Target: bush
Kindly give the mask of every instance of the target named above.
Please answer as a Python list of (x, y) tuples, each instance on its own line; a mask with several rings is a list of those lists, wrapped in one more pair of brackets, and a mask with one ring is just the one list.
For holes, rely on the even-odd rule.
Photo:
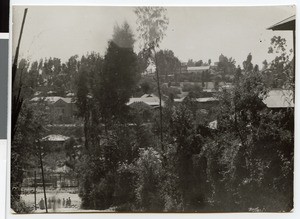
[(16, 201), (12, 200), (11, 207), (15, 212), (21, 214), (25, 214), (32, 213), (34, 209), (34, 207), (33, 206), (29, 206), (21, 199)]
[(135, 191), (137, 207), (139, 210), (146, 211), (155, 212), (164, 210), (164, 203), (162, 197), (161, 191), (162, 179), (162, 159), (159, 153), (152, 148), (147, 149), (140, 149), (140, 154), (138, 159), (135, 164), (135, 169), (137, 176)]
[(117, 206), (116, 211), (133, 211), (134, 209), (135, 195), (135, 181), (136, 177), (135, 168), (132, 164), (122, 163), (119, 167), (117, 171), (116, 183), (114, 199), (115, 199), (115, 203)]

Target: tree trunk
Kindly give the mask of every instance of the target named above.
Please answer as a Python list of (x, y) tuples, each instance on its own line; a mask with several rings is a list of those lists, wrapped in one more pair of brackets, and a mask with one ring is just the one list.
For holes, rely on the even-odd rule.
[(163, 129), (162, 125), (163, 127), (163, 123), (162, 119), (163, 121), (162, 105), (161, 92), (160, 88), (159, 73), (157, 63), (157, 58), (155, 48), (153, 48), (155, 61), (156, 71), (157, 83), (157, 87), (159, 99), (159, 104), (160, 120), (160, 138), (161, 148), (162, 152), (164, 152), (163, 137), (163, 130), (161, 129)]

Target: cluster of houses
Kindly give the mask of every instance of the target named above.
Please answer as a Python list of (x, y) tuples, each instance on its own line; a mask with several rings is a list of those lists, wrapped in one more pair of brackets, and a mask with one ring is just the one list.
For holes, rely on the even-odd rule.
[[(32, 105), (42, 101), (46, 104), (46, 108), (51, 116), (52, 124), (49, 125), (58, 127), (63, 126), (63, 129), (73, 128), (76, 117), (76, 105), (73, 97), (69, 96), (65, 97), (55, 96), (51, 96), (43, 97), (39, 96), (31, 99)], [(77, 186), (77, 181), (71, 173), (71, 168), (62, 163), (53, 168), (47, 167), (45, 171), (49, 173), (46, 182), (48, 186), (60, 187), (65, 186), (69, 187), (72, 186)], [(278, 90), (271, 90), (263, 101), (267, 108), (271, 110), (279, 110), (294, 107), (294, 93), (289, 90), (276, 89)], [(65, 142), (69, 140), (69, 136), (62, 135), (59, 131), (50, 133), (45, 137), (41, 139), (43, 146), (51, 148), (51, 151), (62, 153), (64, 149)], [(145, 94), (140, 97), (134, 97), (130, 98), (127, 104), (130, 107), (134, 108), (135, 105), (142, 104), (150, 110), (154, 111), (159, 108), (159, 97), (154, 94)], [(211, 110), (218, 107), (219, 101), (216, 97), (212, 96), (210, 97), (195, 98), (197, 109), (203, 115), (208, 115)], [(210, 120), (208, 124), (209, 129), (218, 129), (218, 123), (216, 118)], [(182, 97), (174, 99), (174, 104), (182, 104), (188, 96), (184, 94)], [(30, 173), (24, 182), (27, 185), (32, 185), (33, 181), (32, 173)], [(164, 100), (162, 100), (162, 108), (166, 104)], [(37, 178), (37, 183), (39, 186), (41, 179)], [(37, 167), (37, 171), (39, 171)]]
[[(65, 97), (55, 96), (49, 96), (45, 97), (35, 97), (31, 99), (31, 103), (37, 103), (41, 101), (46, 102), (46, 109), (49, 113), (52, 123), (57, 125), (62, 124), (74, 124), (76, 119), (76, 107), (75, 103), (74, 98), (69, 96)], [(263, 101), (269, 109), (275, 109), (283, 108), (294, 107), (293, 94), (292, 90), (274, 89), (269, 92), (267, 96)], [(159, 107), (159, 97), (154, 94), (145, 94), (140, 97), (134, 97), (130, 98), (127, 104), (129, 106), (133, 106), (137, 103), (141, 103), (154, 109)], [(198, 104), (198, 108), (207, 110), (217, 106), (218, 102), (219, 102), (217, 98), (213, 97), (204, 97), (202, 98), (196, 98), (195, 100)], [(176, 103), (182, 103), (187, 96), (187, 94), (180, 98), (175, 98), (174, 101)], [(203, 90), (205, 92), (213, 92), (213, 84), (206, 84), (208, 88)], [(222, 89), (231, 89), (232, 85), (228, 84), (224, 84)], [(165, 106), (165, 101), (162, 99), (162, 106)]]

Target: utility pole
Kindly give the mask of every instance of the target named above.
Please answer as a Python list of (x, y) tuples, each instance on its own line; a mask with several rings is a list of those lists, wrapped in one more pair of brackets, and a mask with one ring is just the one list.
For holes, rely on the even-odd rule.
[(37, 144), (38, 142), (39, 153), (40, 163), (42, 178), (43, 190), (44, 194), (45, 204), (46, 213), (48, 213), (47, 202), (46, 191), (45, 186), (44, 173), (43, 166), (42, 153), (41, 144), (39, 140), (38, 140)]

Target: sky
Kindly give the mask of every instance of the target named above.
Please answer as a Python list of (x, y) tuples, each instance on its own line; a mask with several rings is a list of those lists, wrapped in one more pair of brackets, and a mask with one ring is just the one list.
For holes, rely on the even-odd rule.
[[(292, 31), (277, 31), (267, 30), (267, 28), (280, 21), (295, 14), (295, 7), (287, 6), (247, 7), (167, 7), (167, 16), (169, 20), (169, 25), (165, 37), (161, 43), (159, 48), (172, 50), (181, 61), (186, 62), (189, 58), (195, 61), (202, 60), (206, 62), (210, 59), (214, 62), (218, 61), (218, 56), (222, 54), (228, 57), (233, 57), (238, 65), (241, 65), (251, 51), (253, 58), (252, 62), (261, 66), (264, 60), (271, 61), (275, 56), (267, 53), (270, 41), (273, 35), (286, 37), (288, 48), (292, 48)], [(64, 62), (70, 57), (77, 54), (79, 57), (93, 51), (105, 55), (108, 40), (112, 37), (114, 25), (127, 21), (137, 38), (137, 30), (136, 17), (132, 7), (74, 6), (29, 6), (20, 49), (20, 57), (33, 61), (43, 58), (55, 57), (59, 58)], [(12, 22), (13, 50), (14, 55), (20, 29), (25, 6), (14, 6)], [(135, 52), (140, 50), (138, 39), (135, 44)]]

